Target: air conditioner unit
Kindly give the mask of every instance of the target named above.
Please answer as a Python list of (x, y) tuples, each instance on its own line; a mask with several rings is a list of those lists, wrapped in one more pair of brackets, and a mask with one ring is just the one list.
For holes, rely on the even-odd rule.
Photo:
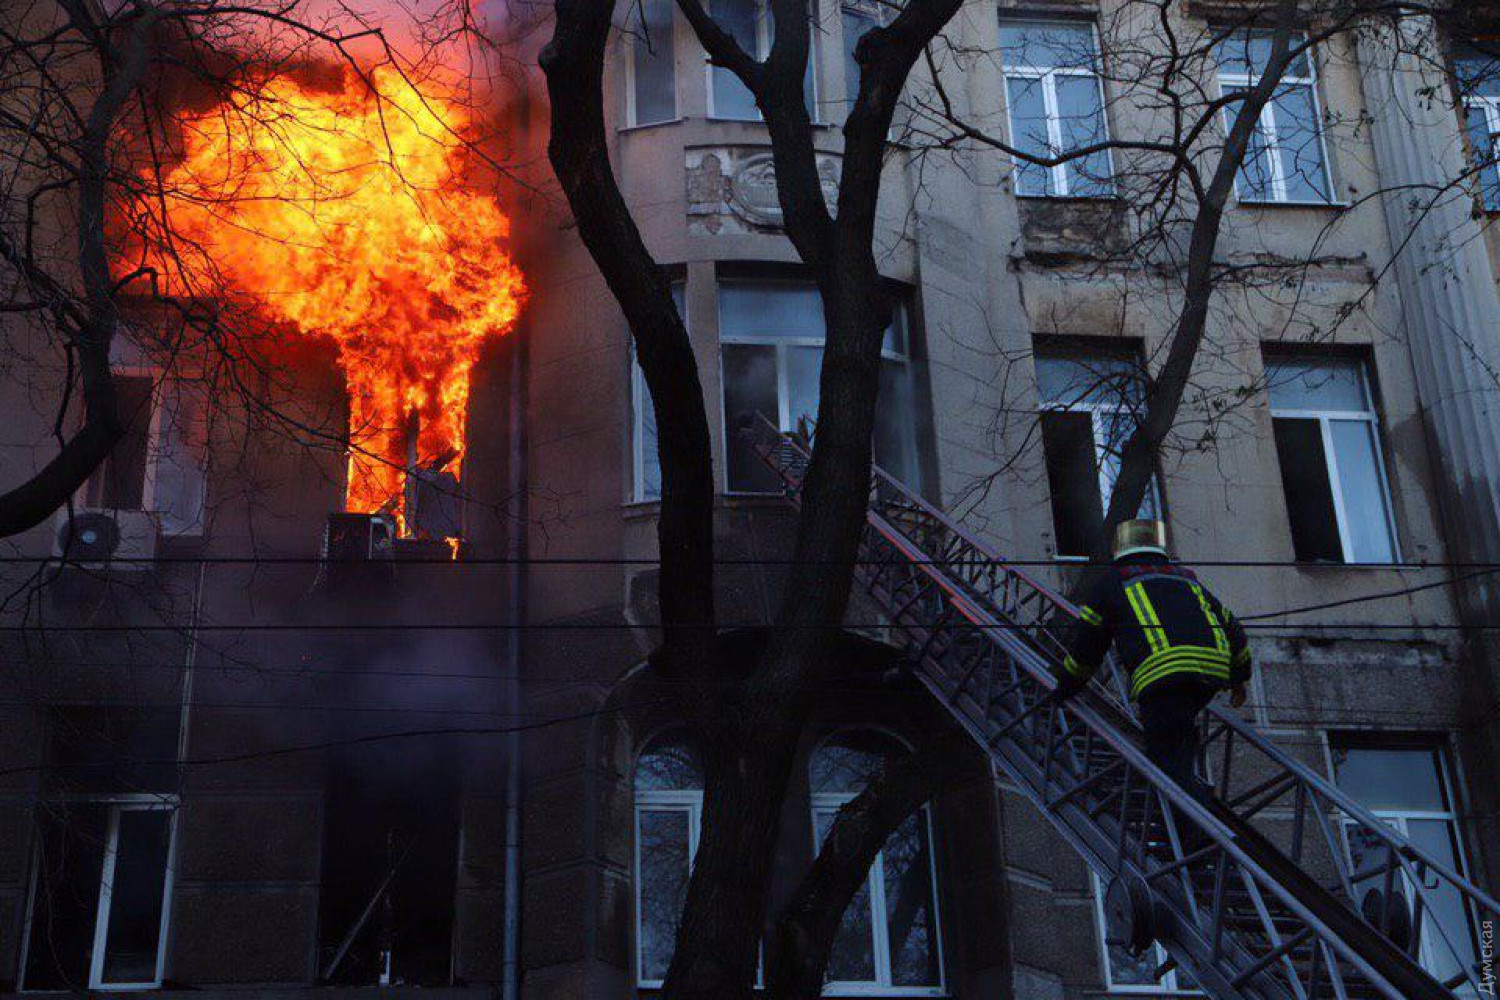
[(358, 562), (391, 558), (395, 534), (395, 525), (391, 518), (382, 514), (331, 512), (326, 522), (323, 543), (323, 559), (331, 563)]
[(88, 568), (137, 571), (151, 569), (158, 540), (158, 529), (154, 518), (149, 511), (88, 508), (75, 508), (70, 516), (66, 509), (58, 514), (55, 524), (53, 558)]

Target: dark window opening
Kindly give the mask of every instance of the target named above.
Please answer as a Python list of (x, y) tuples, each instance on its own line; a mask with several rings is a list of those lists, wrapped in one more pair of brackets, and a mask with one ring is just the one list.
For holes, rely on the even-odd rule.
[(1045, 411), (1040, 416), (1058, 555), (1088, 555), (1103, 531), (1103, 512), (1091, 414), (1087, 412)]
[(38, 841), (24, 985), (28, 989), (86, 989), (159, 983), (174, 808), (161, 800), (159, 801), (45, 803), (38, 815)]
[(779, 484), (777, 476), (758, 458), (743, 432), (761, 416), (773, 422), (779, 422), (780, 406), (779, 402), (776, 351), (774, 346), (728, 344), (723, 347), (723, 367), (728, 477), (728, 488), (734, 492), (775, 492)]
[(124, 426), (123, 434), (95, 476), (91, 505), (110, 509), (143, 510), (153, 408), (153, 380), (146, 376), (116, 376), (114, 380), (118, 413)]
[(107, 809), (100, 804), (43, 807), (38, 814), (38, 845), (24, 983), (26, 989), (62, 989), (81, 991), (89, 987), (107, 824)]
[(1300, 561), (1342, 562), (1344, 558), (1319, 421), (1312, 419), (1278, 417), (1272, 420), (1296, 558)]
[(422, 759), (401, 748), (357, 748), (331, 762), (326, 803), (320, 908), (319, 971), (322, 978), (339, 985), (444, 985), (450, 983), (459, 818), (456, 755), (436, 754)]

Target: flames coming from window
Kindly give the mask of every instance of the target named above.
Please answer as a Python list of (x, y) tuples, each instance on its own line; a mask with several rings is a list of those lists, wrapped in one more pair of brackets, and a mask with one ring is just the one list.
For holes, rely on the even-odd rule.
[(213, 269), (224, 287), (266, 315), (307, 335), (334, 339), (349, 392), (351, 444), (346, 505), (350, 511), (405, 514), (403, 492), (408, 467), (444, 465), (456, 474), (463, 457), (472, 372), (484, 341), (512, 330), (526, 298), (525, 280), (505, 248), (510, 221), (492, 196), (472, 189), (465, 174), (473, 153), (461, 139), (473, 125), (469, 110), (449, 91), (423, 82), (420, 91), (394, 70), (375, 70), (366, 81), (347, 69), (332, 89), (278, 76), (236, 93), (225, 103), (187, 118), (183, 132), (183, 158), (166, 179), (168, 228), (178, 237), (183, 270)]

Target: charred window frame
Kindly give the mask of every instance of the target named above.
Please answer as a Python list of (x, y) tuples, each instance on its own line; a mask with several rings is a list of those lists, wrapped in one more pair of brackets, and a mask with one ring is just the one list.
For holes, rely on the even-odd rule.
[[(1326, 205), (1335, 203), (1314, 52), (1310, 50), (1300, 54), (1288, 67), (1277, 91), (1262, 110), (1251, 136), (1245, 159), (1235, 179), (1236, 198), (1243, 203)], [(1269, 56), (1273, 31), (1252, 29), (1233, 32), (1217, 46), (1219, 87), (1224, 95), (1250, 90), (1258, 83)], [(1236, 122), (1240, 105), (1232, 103), (1223, 110), (1226, 136)], [(1293, 34), (1290, 43), (1294, 48), (1305, 43), (1305, 35)]]
[(123, 330), (112, 343), (112, 369), (125, 433), (100, 468), (82, 488), (78, 503), (85, 508), (149, 513), (162, 536), (195, 536), (202, 533), (206, 498), (208, 455), (208, 395), (205, 383), (176, 374), (168, 375), (148, 362)]
[(1400, 551), (1377, 411), (1364, 358), (1271, 351), (1266, 354), (1266, 374), (1275, 441), (1295, 553), (1298, 561), (1352, 564), (1388, 564), (1400, 561)]
[[(1042, 442), (1046, 463), (1057, 556), (1065, 559), (1086, 557), (1103, 534), (1103, 521), (1120, 469), (1122, 448), (1136, 429), (1145, 398), (1145, 371), (1139, 354), (1122, 350), (1104, 350), (1061, 343), (1039, 343), (1035, 357)], [(1137, 513), (1140, 517), (1161, 518), (1162, 510), (1159, 483), (1155, 475)]]
[[(1002, 19), (1000, 43), (1010, 141), (1015, 148), (1041, 156), (1055, 156), (1078, 148), (1108, 141), (1109, 132), (1096, 26), (1090, 22)], [(1109, 198), (1115, 196), (1113, 157), (1108, 148), (1077, 160), (1047, 168), (1013, 157), (1016, 194), (1025, 197)]]
[[(659, 501), (661, 497), (661, 478), (656, 417), (653, 401), (642, 370), (636, 358), (633, 340), (630, 351), (631, 414), (631, 503), (645, 503)], [(690, 330), (685, 298), (685, 286), (682, 280), (676, 280), (671, 285), (674, 302), (686, 328)]]
[[(825, 328), (820, 294), (813, 283), (787, 280), (725, 278), (718, 285), (719, 328), (726, 491), (732, 494), (759, 494), (780, 492), (779, 482), (738, 433), (758, 413), (776, 422), (782, 431), (795, 430), (800, 421), (816, 422)], [(920, 468), (916, 448), (916, 408), (907, 299), (900, 295), (881, 346), (880, 403), (876, 416), (875, 459), (885, 472), (920, 490)]]
[[(1329, 768), (1337, 785), (1400, 834), (1463, 876), (1469, 871), (1463, 846), (1461, 822), (1446, 748), (1439, 741), (1344, 734), (1329, 734)], [(1436, 906), (1423, 908), (1418, 960), (1439, 982), (1449, 981), (1473, 966), (1478, 956), (1477, 917), (1455, 890), (1445, 892), (1434, 882), (1424, 887)], [(1382, 903), (1384, 846), (1345, 818), (1343, 823), (1344, 845), (1352, 872), (1374, 872), (1354, 884), (1354, 895), (1362, 912), (1378, 913)], [(1415, 916), (1416, 893), (1403, 874), (1399, 891), (1408, 916)], [(1455, 956), (1443, 936), (1460, 952)]]
[(1500, 212), (1500, 58), (1491, 45), (1488, 49), (1476, 43), (1464, 43), (1454, 49), (1452, 64), (1460, 95), (1464, 129), (1468, 138), (1482, 205), (1488, 212)]
[[(930, 807), (925, 804), (895, 830), (872, 862), (866, 881), (847, 907), (828, 958), (825, 996), (942, 996), (946, 991), (934, 832)], [(871, 730), (850, 730), (834, 734), (815, 750), (809, 760), (813, 849), (818, 852), (840, 809), (859, 794), (885, 763), (908, 752), (905, 746), (885, 733)]]
[(628, 7), (622, 42), (625, 88), (624, 120), (628, 128), (674, 121), (678, 119), (675, 65), (675, 4), (670, 0), (632, 0)]
[[(720, 27), (731, 35), (748, 54), (760, 61), (767, 59), (774, 37), (774, 25), (769, 0), (706, 0), (705, 5)], [(731, 69), (708, 64), (707, 76), (708, 117), (725, 120), (762, 121), (763, 117), (753, 95)], [(809, 40), (808, 59), (804, 75), (804, 91), (807, 110), (814, 124), (821, 120), (819, 112), (817, 67), (820, 48), (816, 7), (809, 5), (808, 16), (812, 21)]]

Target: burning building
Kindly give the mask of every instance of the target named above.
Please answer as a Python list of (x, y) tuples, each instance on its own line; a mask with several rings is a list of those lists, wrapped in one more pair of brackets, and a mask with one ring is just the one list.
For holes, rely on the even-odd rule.
[[(496, 197), (466, 100), (441, 82), (344, 71), (278, 75), (186, 118), (165, 207), (186, 239), (157, 267), (197, 300), (267, 319), (268, 343), (228, 342), (252, 392), (222, 394), (226, 382), (157, 349), (161, 336), (120, 337), (113, 360), (129, 427), (67, 516), (12, 539), (8, 590), (49, 560), (56, 578), (2, 622), (8, 685), (0, 714), (0, 981), (19, 990), (392, 993), (615, 1000), (654, 995), (665, 973), (702, 817), (702, 760), (641, 669), (655, 642), (656, 417), (618, 308), (555, 200)], [(1403, 181), (1393, 142), (1417, 142), (1426, 159), (1450, 155), (1460, 118), (1423, 130), (1328, 128), (1323, 203), (1236, 203), (1235, 255), (1317, 243), (1337, 262), (1305, 287), (1321, 309), (1355, 308), (1337, 350), (1309, 349), (1251, 308), (1212, 384), (1248, 399), (1244, 433), (1208, 442), (1162, 474), (1155, 497), (1187, 559), (1209, 565), (1216, 592), (1246, 615), (1349, 601), (1315, 626), (1273, 617), (1254, 630), (1256, 721), (1287, 754), (1480, 882), (1496, 875), (1495, 796), (1463, 735), (1471, 682), (1459, 665), (1455, 526), (1438, 516), (1442, 464), (1421, 424), (1428, 409), (1410, 343), (1384, 335), (1409, 320), (1401, 295), (1367, 295), (1396, 252), (1380, 210), (1354, 194)], [(1084, 264), (1096, 239), (1125, 240), (1126, 212), (1109, 197), (1065, 197), (1068, 178), (1020, 190), (963, 168), (897, 159), (882, 202), (882, 267), (900, 302), (883, 347), (877, 459), (893, 476), (1053, 586), (1069, 581), (1112, 488), (1110, 449), (1130, 405), (1081, 389), (1157, 346), (1170, 295), (1123, 291)], [(776, 481), (733, 429), (757, 411), (789, 430), (816, 411), (822, 303), (782, 231), (766, 130), (741, 87), (703, 56), (673, 5), (648, 1), (632, 12), (665, 32), (620, 34), (609, 52), (610, 153), (647, 243), (670, 273), (710, 403), (725, 624), (748, 627), (768, 620), (792, 521)], [(1105, 886), (976, 745), (967, 781), (935, 798), (889, 841), (837, 938), (826, 993), (837, 996), (1067, 998), (1184, 993), (1194, 984), (1154, 946), (1134, 955), (1106, 940)], [(917, 687), (888, 683), (880, 669), (819, 704), (793, 779), (772, 896), (784, 901), (835, 812), (885, 759), (954, 719)], [(810, 75), (819, 171), (836, 178), (855, 38), (881, 11), (852, 2), (830, 10)], [(49, 453), (57, 396), (13, 377), (0, 384), (0, 470), (35, 468)], [(1379, 114), (1348, 52), (1300, 86), (1330, 106)], [(64, 364), (13, 315), (2, 327), (38, 369)], [(973, 98), (1014, 114), (999, 71), (971, 77)], [(1460, 252), (1491, 283), (1488, 228)], [(1066, 30), (1003, 5), (1008, 30)], [(1462, 906), (1426, 918), (1477, 941)], [(1443, 281), (1414, 279), (1403, 296), (1454, 295)], [(886, 636), (882, 608), (860, 602), (858, 623)], [(151, 314), (138, 326), (161, 333), (184, 318)], [(994, 17), (964, 27), (993, 49)]]

